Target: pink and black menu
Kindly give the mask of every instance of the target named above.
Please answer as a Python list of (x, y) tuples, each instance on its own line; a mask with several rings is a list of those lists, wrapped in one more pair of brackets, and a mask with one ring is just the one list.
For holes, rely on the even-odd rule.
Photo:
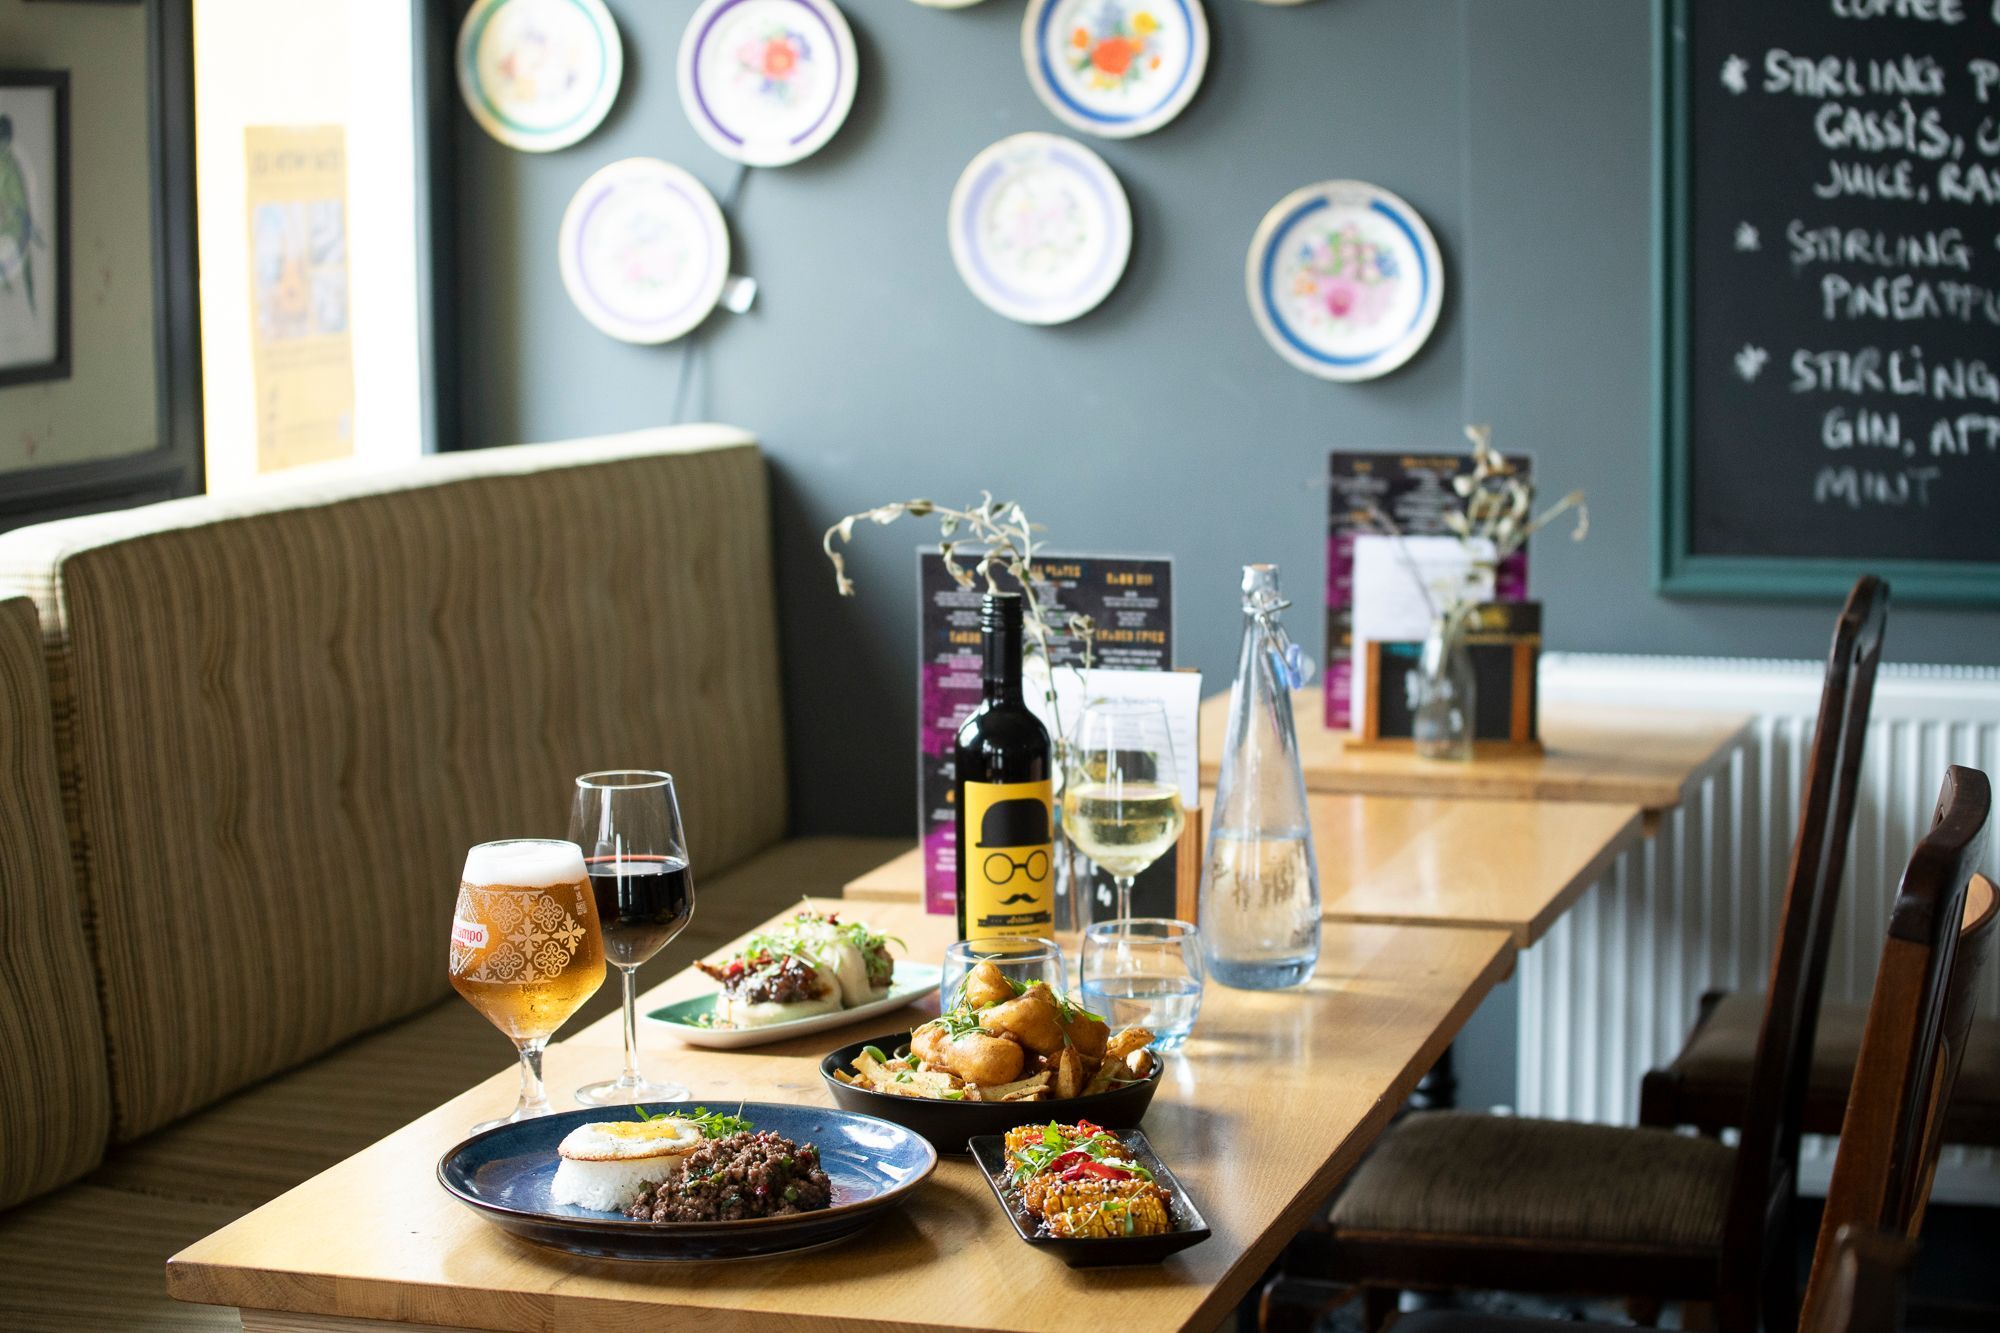
[[(928, 913), (949, 914), (955, 910), (954, 738), (957, 730), (982, 697), (979, 615), (984, 585), (964, 590), (951, 577), (933, 546), (918, 551), (920, 607), (919, 804)], [(1090, 616), (1096, 628), (1093, 664), (1103, 668), (1165, 670), (1173, 666), (1171, 558), (1044, 554), (1037, 558), (1037, 570), (1047, 581), (1035, 590), (1052, 623), (1061, 626), (1072, 613)], [(1081, 644), (1066, 635), (1052, 645), (1052, 666), (1081, 663)]]
[[(1406, 536), (1448, 536), (1443, 515), (1462, 506), (1451, 486), (1452, 477), (1472, 469), (1470, 453), (1439, 454), (1333, 452), (1330, 457), (1330, 482), (1324, 683), (1325, 727), (1344, 730), (1352, 726), (1351, 698), (1354, 682), (1354, 542), (1358, 536), (1382, 531), (1370, 517), (1376, 508), (1389, 516)], [(1527, 599), (1527, 549), (1525, 545), (1500, 566), (1495, 582), (1495, 600), (1506, 602)], [(1507, 456), (1526, 476), (1532, 462), (1527, 456)]]

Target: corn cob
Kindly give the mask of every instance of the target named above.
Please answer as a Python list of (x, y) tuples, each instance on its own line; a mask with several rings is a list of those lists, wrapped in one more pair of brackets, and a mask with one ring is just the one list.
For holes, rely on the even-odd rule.
[(1151, 1194), (1122, 1199), (1103, 1199), (1044, 1214), (1051, 1236), (1071, 1238), (1101, 1238), (1165, 1234), (1171, 1227), (1163, 1202)]

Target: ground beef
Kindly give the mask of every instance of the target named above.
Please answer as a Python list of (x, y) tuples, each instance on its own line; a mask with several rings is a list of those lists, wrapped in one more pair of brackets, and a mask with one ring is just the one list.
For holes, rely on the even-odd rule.
[(705, 962), (697, 962), (697, 968), (723, 984), (726, 989), (745, 1002), (789, 1003), (818, 998), (821, 988), (817, 971), (810, 963), (794, 955), (777, 956), (766, 953), (744, 960), (738, 960), (721, 969)]
[(644, 1188), (627, 1213), (641, 1221), (666, 1222), (711, 1221), (786, 1215), (821, 1210), (832, 1204), (832, 1186), (812, 1145), (801, 1146), (774, 1133), (745, 1131), (707, 1142), (681, 1159), (680, 1173)]

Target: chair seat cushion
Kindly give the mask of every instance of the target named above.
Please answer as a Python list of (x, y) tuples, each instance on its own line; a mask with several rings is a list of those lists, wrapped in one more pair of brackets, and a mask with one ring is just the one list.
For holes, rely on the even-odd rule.
[(1451, 1112), (1412, 1114), (1393, 1127), (1355, 1173), (1332, 1209), (1334, 1233), (1355, 1232), (1545, 1241), (1691, 1252), (1714, 1251), (1721, 1241), (1735, 1151), (1717, 1142), (1654, 1130)]
[(15, 1330), (146, 1330), (150, 1333), (176, 1333), (181, 1330), (242, 1330), (234, 1308), (183, 1303), (169, 1298), (165, 1288), (165, 1263), (172, 1254), (232, 1220), (241, 1211), (232, 1204), (142, 1197), (86, 1181), (0, 1215), (0, 1328)]
[[(1747, 1089), (1765, 1000), (1761, 992), (1733, 992), (1723, 996), (1669, 1068), (1696, 1088)], [(1825, 1002), (1820, 1010), (1808, 1087), (1810, 1095), (1833, 1097), (1844, 1103), (1853, 1080), (1867, 1008), (1858, 1003)], [(1975, 1018), (1953, 1096), (1954, 1109), (1976, 1105), (2000, 1109), (2000, 1019)]]

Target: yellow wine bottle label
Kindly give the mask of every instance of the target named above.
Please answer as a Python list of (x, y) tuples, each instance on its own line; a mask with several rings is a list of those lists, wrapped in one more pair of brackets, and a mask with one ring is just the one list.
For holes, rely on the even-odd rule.
[(1052, 835), (1052, 783), (1046, 781), (996, 784), (968, 782), (963, 785), (965, 844), (959, 851), (964, 859), (965, 935), (970, 939), (1012, 934), (1047, 935), (1054, 925), (1054, 885)]

